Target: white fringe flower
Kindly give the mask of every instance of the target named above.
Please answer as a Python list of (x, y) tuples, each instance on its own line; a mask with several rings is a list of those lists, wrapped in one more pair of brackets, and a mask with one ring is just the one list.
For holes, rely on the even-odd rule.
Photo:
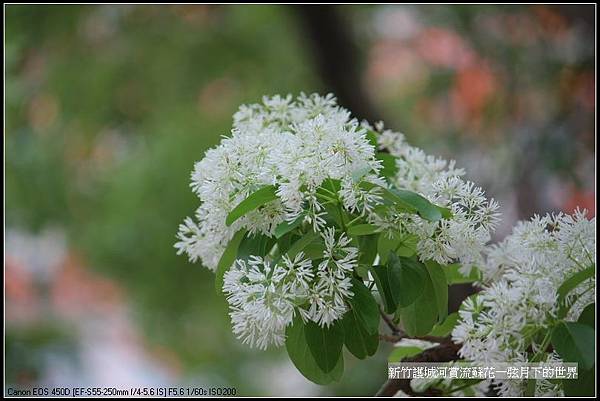
[[(380, 230), (394, 229), (418, 236), (417, 253), (422, 260), (432, 259), (441, 263), (461, 261), (467, 271), (481, 260), (481, 252), (497, 219), (495, 202), (486, 200), (480, 189), (459, 179), (462, 172), (451, 163), (425, 155), (422, 151), (406, 144), (402, 135), (380, 128), (379, 149), (386, 149), (397, 158), (397, 174), (388, 182), (381, 176), (382, 162), (376, 156), (377, 148), (366, 136), (371, 127), (352, 118), (347, 110), (338, 106), (334, 96), (301, 95), (297, 98), (276, 96), (263, 98), (262, 103), (242, 106), (235, 114), (231, 136), (223, 138), (218, 146), (207, 151), (204, 158), (195, 164), (191, 179), (191, 189), (202, 201), (193, 218), (187, 217), (180, 226), (175, 246), (179, 254), (185, 253), (192, 262), (198, 261), (211, 270), (215, 271), (226, 247), (237, 231), (245, 230), (251, 235), (273, 237), (276, 228), (283, 222), (293, 222), (301, 216), (311, 229), (322, 237), (325, 247), (322, 257), (316, 260), (283, 258), (276, 262), (268, 255), (252, 255), (246, 260), (237, 260), (224, 277), (224, 290), (230, 305), (234, 333), (245, 343), (262, 348), (283, 343), (285, 328), (292, 320), (295, 313), (322, 326), (329, 326), (345, 314), (352, 294), (351, 277), (358, 263), (358, 249), (350, 245), (349, 238), (328, 225), (330, 214), (327, 208), (332, 196), (348, 214), (380, 226)], [(390, 211), (390, 216), (381, 215), (382, 189), (391, 185), (420, 193), (432, 202), (451, 210), (452, 216), (437, 222), (426, 221), (417, 215)], [(275, 199), (247, 213), (227, 227), (226, 220), (230, 212), (252, 193), (268, 185), (275, 186)], [(334, 181), (339, 188), (329, 188)]]
[(461, 272), (468, 276), (473, 266), (480, 266), (483, 262), (482, 254), (491, 238), (491, 233), (499, 220), (498, 205), (494, 199), (488, 200), (481, 188), (477, 187), (471, 182), (463, 180), (464, 170), (455, 168), (455, 161), (448, 161), (425, 154), (422, 150), (407, 144), (403, 134), (383, 129), (383, 125), (379, 123), (380, 134), (378, 138), (379, 149), (387, 151), (397, 158), (396, 163), (397, 172), (391, 180), (394, 186), (414, 191), (422, 195), (434, 204), (450, 209), (453, 217), (444, 219), (440, 222), (431, 222), (413, 215), (407, 216), (390, 215), (385, 218), (375, 217), (375, 223), (386, 229), (400, 230), (418, 237), (417, 253), (422, 260), (432, 259), (441, 264), (448, 264), (458, 260), (461, 264)]
[[(309, 210), (308, 215), (316, 230), (322, 230), (325, 222), (322, 218), (323, 208), (315, 196), (316, 189), (328, 178), (344, 180), (351, 179), (353, 172), (367, 166), (376, 172), (380, 170), (380, 163), (375, 157), (375, 150), (366, 139), (366, 130), (355, 119), (351, 119), (348, 111), (336, 105), (335, 98), (331, 95), (321, 97), (315, 94), (308, 96), (302, 94), (295, 101), (290, 97), (264, 97), (262, 104), (245, 105), (235, 114), (231, 137), (224, 137), (219, 146), (208, 151), (203, 159), (195, 164), (191, 186), (202, 202), (196, 214), (199, 225), (188, 218), (180, 228), (176, 246), (179, 254), (186, 253), (192, 262), (198, 259), (211, 270), (215, 269), (227, 243), (240, 228), (270, 236), (277, 225), (285, 220), (294, 220), (307, 204)], [(260, 210), (254, 211), (241, 218), (230, 227), (225, 226), (225, 218), (230, 211), (251, 193), (264, 185), (278, 185), (278, 199)], [(373, 195), (357, 194), (360, 200), (346, 196), (344, 202), (346, 209), (369, 208), (368, 203), (378, 200)]]
[[(490, 248), (486, 264), (482, 267), (484, 282), (482, 291), (464, 302), (459, 313), (460, 319), (452, 334), (453, 340), (462, 344), (459, 354), (465, 359), (482, 364), (494, 362), (527, 362), (527, 352), (529, 347), (534, 350), (540, 349), (541, 343), (534, 341), (533, 333), (546, 332), (559, 309), (557, 290), (568, 277), (595, 264), (595, 219), (587, 220), (585, 212), (577, 210), (574, 215), (560, 214), (556, 215), (536, 216), (529, 221), (518, 223), (511, 234), (501, 243)], [(591, 277), (580, 284), (570, 293), (568, 300), (571, 305), (565, 320), (576, 321), (584, 307), (593, 302), (595, 295), (595, 278)], [(525, 385), (524, 381), (508, 380), (495, 383), (500, 394), (504, 396), (522, 396)], [(536, 396), (561, 393), (560, 389), (550, 382), (536, 381)], [(558, 355), (550, 353), (548, 357), (560, 361)]]
[(257, 256), (251, 256), (248, 262), (240, 258), (225, 275), (223, 289), (231, 308), (230, 314), (233, 325), (233, 332), (245, 343), (265, 350), (270, 345), (281, 346), (285, 338), (285, 327), (290, 324), (294, 316), (294, 308), (308, 296), (310, 283), (313, 277), (311, 261), (304, 259), (304, 255), (300, 252), (293, 261), (284, 256), (283, 263), (274, 265)]

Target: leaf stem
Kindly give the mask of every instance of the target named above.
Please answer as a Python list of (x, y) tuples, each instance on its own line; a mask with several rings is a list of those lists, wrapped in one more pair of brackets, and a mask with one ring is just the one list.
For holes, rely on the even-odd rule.
[(355, 222), (362, 218), (364, 216), (357, 216), (357, 217), (353, 219), (346, 225), (351, 226), (355, 223)]

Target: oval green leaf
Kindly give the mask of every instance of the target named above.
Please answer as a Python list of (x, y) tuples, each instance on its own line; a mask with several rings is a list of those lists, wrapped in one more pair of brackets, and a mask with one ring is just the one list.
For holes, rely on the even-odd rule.
[(376, 158), (381, 161), (382, 167), (380, 173), (382, 176), (387, 178), (395, 176), (398, 170), (396, 163), (396, 157), (395, 157), (388, 153), (379, 152), (376, 154)]
[(326, 373), (333, 371), (340, 358), (342, 349), (344, 342), (344, 331), (340, 321), (335, 321), (329, 326), (322, 327), (314, 322), (310, 321), (305, 324), (305, 337), (310, 351), (320, 369)]
[(356, 317), (364, 328), (369, 334), (377, 334), (379, 330), (380, 315), (379, 311), (379, 307), (370, 290), (359, 280), (352, 278), (352, 292), (354, 293), (353, 297), (349, 301), (352, 307), (352, 310)]
[(291, 360), (300, 373), (309, 380), (317, 384), (324, 385), (328, 384), (341, 378), (344, 369), (343, 358), (341, 355), (332, 371), (326, 374), (318, 365), (315, 359), (309, 349), (305, 336), (305, 326), (300, 317), (296, 316), (293, 321), (292, 325), (288, 326), (286, 330), (286, 349)]
[(427, 220), (435, 222), (442, 218), (442, 211), (435, 205), (431, 203), (424, 197), (414, 192), (402, 189), (391, 188), (391, 192), (395, 194), (404, 204), (414, 208), (421, 217)]
[(388, 362), (394, 363), (395, 362), (400, 362), (404, 359), (423, 353), (424, 349), (414, 346), (398, 346), (400, 347), (395, 347), (388, 357)]
[(433, 287), (438, 313), (438, 322), (443, 322), (446, 318), (448, 314), (448, 286), (443, 268), (437, 263), (433, 261), (426, 261), (425, 265)]
[(467, 277), (459, 271), (461, 266), (459, 263), (455, 263), (443, 267), (448, 285), (460, 284), (471, 283), (481, 280), (481, 273), (479, 269), (475, 267), (472, 267), (471, 271)]
[(277, 199), (276, 188), (274, 185), (269, 185), (263, 187), (251, 194), (237, 205), (226, 217), (226, 225), (229, 226), (238, 219), (248, 213), (267, 203)]
[(302, 214), (301, 215), (297, 217), (294, 221), (291, 222), (285, 221), (281, 223), (275, 228), (274, 232), (274, 236), (278, 239), (282, 238), (283, 236), (293, 230), (297, 227), (304, 221), (305, 216), (306, 215)]
[(344, 342), (348, 350), (355, 356), (360, 359), (364, 359), (368, 356), (374, 355), (377, 350), (379, 342), (379, 337), (377, 333), (373, 334), (369, 334), (362, 323), (360, 322), (356, 312), (352, 309), (347, 312), (342, 319), (342, 323), (344, 331)]
[(401, 258), (392, 252), (389, 253), (387, 268), (388, 280), (395, 303), (400, 307), (405, 307), (413, 303), (421, 295), (423, 291), (426, 269), (421, 263), (404, 257)]
[(583, 270), (577, 272), (572, 275), (566, 280), (563, 283), (558, 289), (557, 292), (559, 298), (559, 302), (562, 302), (570, 292), (574, 289), (580, 284), (586, 280), (594, 276), (595, 272), (595, 265), (591, 265), (591, 266)]
[(595, 303), (591, 303), (584, 308), (579, 317), (577, 321), (578, 323), (586, 325), (590, 327), (595, 328)]
[(379, 236), (377, 244), (377, 251), (379, 255), (381, 264), (386, 264), (390, 253), (400, 246), (401, 240), (400, 236), (397, 232), (392, 232), (390, 236), (387, 232), (382, 232)]
[(305, 234), (293, 244), (291, 246), (287, 252), (287, 254), (290, 259), (294, 259), (295, 256), (306, 248), (310, 244), (319, 238), (318, 234), (312, 231), (310, 231)]
[(448, 289), (444, 273), (442, 269), (437, 263), (429, 261), (425, 263), (427, 273), (425, 277), (423, 291), (420, 297), (408, 307), (398, 309), (397, 315), (401, 318), (405, 331), (412, 336), (421, 336), (429, 334), (435, 324), (444, 321), (447, 315), (448, 303)]
[(585, 370), (591, 369), (595, 363), (595, 333), (594, 329), (584, 324), (572, 322), (562, 322), (557, 325), (553, 331), (551, 339), (554, 348), (565, 362), (577, 362), (580, 369)]
[(383, 303), (385, 312), (389, 314), (393, 314), (397, 310), (397, 305), (393, 296), (392, 291), (390, 287), (388, 276), (388, 267), (384, 265), (374, 265), (371, 269), (376, 285)]
[(361, 236), (370, 235), (376, 233), (379, 229), (376, 225), (370, 224), (360, 224), (354, 226), (348, 227), (347, 232), (349, 235), (354, 236)]
[(226, 247), (220, 259), (215, 272), (215, 285), (217, 293), (221, 293), (223, 285), (223, 279), (225, 274), (233, 264), (237, 257), (239, 247), (246, 234), (246, 230), (242, 229), (237, 232), (232, 238)]
[(459, 317), (458, 312), (450, 313), (443, 322), (435, 325), (429, 334), (435, 337), (445, 337), (449, 335), (457, 324)]
[(431, 280), (426, 276), (422, 295), (413, 303), (407, 307), (398, 309), (396, 316), (401, 318), (404, 329), (409, 336), (422, 336), (427, 335), (437, 322), (438, 317), (438, 313), (434, 289)]

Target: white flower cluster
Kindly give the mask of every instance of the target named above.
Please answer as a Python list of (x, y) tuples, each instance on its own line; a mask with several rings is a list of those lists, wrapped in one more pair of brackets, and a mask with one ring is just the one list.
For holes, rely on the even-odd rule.
[(491, 233), (499, 220), (498, 205), (493, 199), (487, 200), (483, 190), (472, 183), (461, 178), (464, 173), (462, 169), (455, 168), (455, 162), (427, 155), (420, 149), (406, 143), (403, 134), (384, 129), (380, 125), (381, 134), (378, 138), (379, 149), (387, 151), (397, 158), (396, 163), (397, 171), (391, 183), (398, 188), (403, 188), (419, 193), (436, 205), (448, 208), (452, 213), (452, 218), (445, 218), (438, 222), (431, 222), (414, 215), (403, 215), (391, 214), (383, 218), (376, 216), (375, 223), (385, 228), (416, 235), (418, 239), (417, 252), (422, 260), (432, 259), (441, 264), (447, 264), (457, 260), (461, 262), (461, 271), (468, 275), (472, 267), (481, 265), (483, 261), (482, 256), (486, 244), (491, 240)]
[[(295, 220), (302, 213), (324, 240), (325, 250), (322, 260), (313, 272), (311, 261), (298, 256), (292, 261), (285, 258), (276, 264), (255, 256), (248, 261), (238, 260), (224, 277), (224, 289), (231, 307), (231, 315), (235, 333), (246, 343), (263, 348), (271, 344), (281, 345), (284, 338), (284, 329), (292, 320), (296, 307), (303, 318), (328, 326), (346, 312), (346, 298), (352, 296), (350, 279), (359, 251), (350, 246), (348, 238), (325, 226), (323, 199), (318, 198), (317, 189), (328, 179), (340, 180), (339, 196), (346, 210), (364, 212), (380, 199), (373, 191), (361, 190), (353, 179), (354, 171), (371, 170), (363, 179), (376, 183), (384, 183), (377, 176), (381, 164), (375, 157), (375, 150), (366, 138), (366, 130), (344, 109), (337, 106), (334, 96), (302, 95), (293, 101), (292, 96), (263, 98), (263, 104), (243, 105), (235, 115), (231, 137), (223, 137), (219, 146), (208, 151), (203, 159), (195, 164), (191, 186), (202, 202), (196, 213), (197, 223), (188, 217), (179, 228), (177, 248), (179, 254), (185, 252), (193, 262), (199, 259), (211, 270), (215, 270), (227, 244), (238, 230), (245, 229), (251, 233), (271, 236), (279, 223)], [(250, 194), (265, 185), (277, 185), (277, 199), (245, 215), (229, 227), (225, 223), (227, 214)]]
[[(378, 183), (379, 161), (375, 159), (375, 151), (366, 138), (366, 131), (355, 119), (351, 119), (348, 111), (336, 105), (336, 99), (331, 95), (323, 97), (314, 94), (310, 96), (301, 95), (294, 101), (291, 96), (264, 98), (263, 104), (243, 105), (235, 115), (231, 137), (224, 137), (219, 146), (208, 151), (203, 159), (195, 164), (191, 187), (203, 202), (196, 212), (198, 224), (188, 217), (180, 227), (177, 246), (179, 253), (187, 253), (191, 261), (199, 259), (211, 270), (215, 269), (227, 243), (240, 228), (247, 228), (250, 232), (271, 235), (280, 222), (293, 220), (303, 211), (307, 211), (307, 217), (318, 231), (324, 231), (323, 206), (316, 195), (316, 190), (328, 178), (341, 180), (344, 207), (350, 211), (370, 207), (367, 203), (377, 199), (354, 185), (351, 174), (368, 166), (374, 171), (364, 178)], [(278, 199), (242, 217), (229, 228), (225, 223), (226, 215), (248, 195), (265, 185), (277, 185)]]
[(249, 261), (237, 260), (233, 267), (226, 273), (223, 290), (228, 294), (228, 301), (231, 307), (230, 315), (233, 323), (233, 332), (245, 343), (264, 349), (273, 344), (279, 346), (283, 344), (285, 327), (292, 321), (294, 314), (294, 309), (299, 299), (304, 299), (308, 296), (309, 284), (313, 278), (312, 265), (310, 260), (305, 259), (303, 254), (299, 253), (293, 261), (284, 256), (282, 263), (273, 265), (259, 257), (251, 256)]
[(284, 254), (281, 263), (272, 264), (260, 257), (251, 256), (249, 261), (237, 260), (233, 267), (225, 274), (223, 290), (231, 307), (230, 315), (232, 319), (234, 333), (245, 343), (265, 349), (270, 345), (281, 346), (285, 338), (285, 328), (292, 322), (296, 307), (304, 320), (310, 320), (322, 325), (328, 325), (342, 317), (347, 310), (345, 299), (352, 296), (351, 274), (356, 265), (357, 249), (348, 246), (350, 240), (342, 234), (337, 240), (334, 228), (329, 228), (324, 233), (325, 250), (314, 274), (311, 260), (305, 258), (301, 251), (292, 261)]
[[(587, 220), (585, 212), (578, 211), (573, 215), (547, 215), (543, 217), (536, 216), (528, 222), (520, 222), (504, 241), (490, 248), (486, 264), (482, 266), (484, 282), (482, 291), (464, 302), (460, 312), (460, 320), (452, 334), (454, 342), (463, 343), (459, 354), (468, 360), (484, 364), (492, 362), (527, 362), (527, 351), (539, 352), (542, 341), (536, 339), (543, 333), (547, 333), (552, 320), (556, 319), (559, 308), (557, 290), (568, 277), (595, 264), (595, 219)], [(565, 320), (575, 321), (585, 306), (595, 301), (595, 280), (593, 276), (571, 291), (567, 302), (571, 306)], [(525, 385), (523, 381), (508, 380), (496, 383), (501, 396), (522, 396)], [(539, 379), (536, 383), (536, 395), (560, 395), (562, 390), (560, 386)], [(555, 361), (559, 356), (551, 352), (547, 357)]]
[[(206, 152), (205, 157), (194, 165), (191, 187), (202, 201), (193, 218), (188, 218), (180, 225), (175, 246), (179, 254), (186, 253), (192, 262), (199, 260), (211, 270), (215, 270), (228, 243), (239, 230), (270, 237), (281, 223), (294, 221), (303, 215), (304, 223), (321, 236), (325, 245), (325, 253), (315, 266), (303, 259), (273, 261), (270, 257), (238, 260), (224, 277), (235, 333), (248, 344), (264, 348), (270, 344), (282, 344), (285, 326), (290, 323), (296, 310), (306, 320), (327, 326), (344, 315), (351, 292), (350, 278), (357, 263), (358, 249), (351, 246), (348, 238), (327, 225), (325, 209), (333, 198), (343, 209), (385, 229), (392, 229), (418, 236), (417, 250), (420, 257), (444, 263), (459, 260), (467, 266), (479, 262), (481, 249), (489, 239), (489, 233), (496, 220), (496, 202), (486, 200), (481, 190), (460, 179), (461, 171), (406, 144), (401, 134), (384, 131), (379, 135), (380, 147), (398, 158), (398, 174), (392, 180), (395, 186), (418, 192), (439, 205), (450, 209), (454, 216), (432, 223), (414, 215), (392, 211), (384, 215), (375, 207), (382, 204), (381, 188), (389, 185), (381, 175), (382, 163), (376, 156), (376, 150), (367, 137), (369, 126), (350, 117), (349, 111), (337, 106), (334, 96), (302, 95), (297, 98), (276, 96), (263, 98), (262, 104), (242, 106), (235, 115), (231, 136), (223, 138), (218, 146)], [(267, 185), (275, 185), (277, 198), (247, 213), (227, 227), (226, 218), (232, 210), (251, 194)], [(306, 273), (298, 277), (290, 272), (298, 269)], [(377, 185), (361, 185), (366, 182)], [(274, 280), (284, 276), (286, 280)]]

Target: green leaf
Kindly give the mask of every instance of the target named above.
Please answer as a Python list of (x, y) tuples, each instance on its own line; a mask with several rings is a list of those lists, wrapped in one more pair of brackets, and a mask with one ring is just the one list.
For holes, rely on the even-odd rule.
[(339, 227), (343, 227), (343, 215), (341, 211), (338, 206), (334, 204), (329, 203), (322, 205), (326, 213), (325, 218), (328, 225), (336, 225)]
[(361, 224), (353, 226), (347, 228), (347, 233), (352, 236), (362, 236), (369, 235), (373, 234), (377, 232), (379, 228), (375, 225), (371, 224)]
[(399, 346), (395, 347), (388, 357), (388, 362), (400, 362), (404, 359), (417, 355), (424, 351), (422, 348), (414, 346)]
[(286, 349), (291, 360), (296, 367), (306, 378), (315, 383), (322, 385), (328, 384), (332, 382), (340, 379), (343, 373), (343, 357), (340, 356), (333, 370), (328, 373), (323, 372), (319, 367), (308, 346), (305, 336), (305, 327), (300, 317), (296, 316), (293, 321), (292, 325), (288, 326), (286, 330)]
[(435, 325), (429, 334), (435, 337), (446, 337), (451, 333), (458, 321), (459, 317), (458, 312), (453, 313), (448, 315), (445, 320), (441, 323)]
[(379, 338), (378, 333), (373, 334), (369, 334), (362, 323), (360, 321), (355, 310), (351, 309), (343, 316), (342, 323), (344, 331), (344, 342), (348, 350), (355, 356), (360, 359), (364, 359), (368, 356), (374, 355), (377, 350), (379, 342)]
[(263, 187), (251, 194), (237, 205), (226, 217), (226, 225), (229, 226), (238, 219), (248, 213), (267, 203), (277, 199), (276, 188), (273, 184)]
[(322, 371), (326, 373), (333, 371), (341, 355), (342, 347), (344, 343), (344, 331), (340, 321), (335, 321), (329, 326), (322, 327), (314, 322), (310, 321), (305, 325), (305, 336), (309, 349), (317, 364)]
[(586, 325), (590, 327), (595, 328), (595, 303), (591, 303), (584, 308), (579, 317), (577, 322)]
[(416, 246), (418, 241), (418, 237), (412, 234), (402, 235), (394, 231), (390, 232), (384, 232), (379, 235), (377, 246), (377, 251), (380, 257), (380, 264), (386, 264), (390, 251), (394, 251), (398, 256), (409, 257), (413, 256), (416, 252)]
[(421, 263), (404, 257), (400, 258), (392, 252), (390, 252), (387, 265), (388, 281), (395, 303), (400, 307), (405, 307), (411, 304), (422, 294), (424, 285), (425, 275), (426, 268)]
[(551, 340), (554, 348), (561, 357), (564, 362), (578, 362), (580, 370), (587, 370), (592, 368), (595, 363), (595, 333), (594, 329), (584, 324), (571, 322), (561, 322), (554, 329)]
[[(595, 366), (587, 370), (580, 368), (578, 371), (578, 379), (568, 379), (562, 380), (563, 388), (566, 396), (570, 396), (574, 397), (593, 396), (595, 393)], [(595, 303), (591, 303), (584, 308), (579, 317), (577, 323), (590, 327), (593, 330), (595, 330)], [(588, 352), (594, 353), (593, 349)]]
[(362, 264), (370, 266), (372, 265), (377, 255), (377, 249), (378, 233), (373, 235), (369, 235), (363, 236), (358, 237), (359, 253), (359, 265)]
[(454, 216), (453, 215), (450, 209), (436, 205), (437, 208), (440, 212), (442, 216), (442, 218), (446, 219), (450, 219)]
[(359, 186), (367, 191), (377, 186), (382, 196), (387, 201), (392, 203), (403, 212), (417, 213), (424, 219), (435, 222), (441, 219), (443, 212), (447, 214), (443, 209), (431, 203), (424, 197), (414, 192), (408, 190), (392, 188), (388, 189), (382, 186), (368, 182), (362, 181)]
[(559, 287), (557, 291), (559, 303), (563, 301), (569, 293), (571, 291), (577, 287), (581, 283), (595, 275), (595, 265), (591, 265), (591, 266), (583, 270), (577, 272), (572, 275)]
[(340, 191), (341, 187), (341, 180), (338, 179), (328, 178), (323, 181), (323, 182), (321, 186), (322, 187), (332, 192), (337, 193)]
[(402, 189), (391, 188), (391, 191), (405, 204), (415, 209), (421, 217), (427, 220), (435, 222), (442, 218), (442, 213), (438, 206), (434, 205), (422, 196), (414, 192)]
[(367, 140), (369, 141), (370, 145), (376, 148), (377, 150), (378, 146), (378, 143), (377, 138), (379, 134), (372, 130), (367, 130), (366, 135)]
[(525, 384), (524, 394), (522, 394), (526, 397), (533, 397), (535, 394), (536, 384), (537, 380), (535, 379), (526, 379)]
[(278, 240), (286, 234), (293, 230), (297, 227), (301, 225), (305, 217), (304, 214), (302, 214), (292, 222), (285, 221), (279, 224), (274, 231), (274, 235)]
[(377, 334), (379, 329), (380, 314), (378, 305), (371, 292), (361, 281), (354, 278), (352, 278), (352, 291), (354, 294), (350, 301), (351, 306), (354, 313), (361, 324), (364, 327), (368, 334)]
[(470, 273), (468, 276), (463, 275), (460, 271), (461, 264), (456, 263), (443, 267), (448, 285), (460, 284), (471, 283), (481, 280), (481, 274), (480, 270), (473, 266)]
[(291, 232), (290, 232), (280, 237), (282, 238), (277, 239), (277, 243), (278, 251), (280, 255), (283, 254), (287, 253), (287, 252), (298, 237), (295, 233)]
[(276, 242), (274, 238), (270, 238), (263, 234), (252, 234), (248, 233), (241, 242), (238, 249), (238, 259), (247, 259), (250, 255), (261, 256), (265, 256), (271, 249)]
[(323, 240), (319, 237), (315, 237), (304, 249), (305, 256), (310, 259), (314, 260), (323, 259), (323, 253), (326, 249)]
[(563, 388), (565, 395), (569, 397), (593, 397), (595, 394), (595, 366), (594, 368), (587, 370), (578, 369), (578, 379), (566, 379), (562, 380)]
[(398, 170), (396, 163), (396, 157), (395, 157), (388, 153), (378, 152), (375, 157), (382, 162), (382, 170), (379, 172), (382, 176), (387, 178), (395, 176)]
[(413, 256), (416, 252), (416, 248), (418, 241), (418, 237), (412, 234), (408, 234), (403, 236), (395, 252), (398, 256), (409, 257)]
[(232, 238), (229, 242), (224, 251), (218, 263), (215, 273), (215, 285), (217, 293), (221, 293), (223, 285), (223, 279), (225, 274), (233, 264), (237, 258), (238, 250), (240, 244), (244, 238), (246, 233), (246, 229), (242, 229), (237, 232)]
[(405, 331), (411, 336), (422, 336), (427, 335), (437, 322), (438, 316), (437, 307), (432, 284), (430, 279), (426, 278), (424, 285), (423, 294), (412, 304), (404, 308), (399, 308), (396, 313), (396, 317), (400, 317)]
[(305, 234), (292, 245), (288, 251), (287, 254), (290, 259), (293, 259), (296, 255), (302, 251), (310, 244), (319, 237), (318, 234), (312, 231), (310, 231)]
[(436, 302), (438, 313), (438, 321), (441, 322), (448, 316), (448, 286), (443, 268), (437, 263), (433, 261), (427, 261), (425, 264), (426, 267), (433, 286)]
[(389, 284), (388, 275), (388, 267), (384, 265), (376, 265), (371, 268), (376, 285), (384, 305), (384, 309), (386, 313), (391, 314), (395, 312), (397, 308), (397, 304), (393, 295)]
[(448, 289), (443, 270), (437, 263), (429, 261), (425, 263), (427, 273), (425, 277), (423, 291), (420, 297), (413, 303), (407, 307), (398, 309), (397, 316), (401, 318), (405, 331), (412, 336), (421, 336), (429, 334), (429, 333), (437, 322), (441, 322), (447, 317)]
[(355, 272), (361, 279), (365, 280), (369, 280), (369, 271), (371, 270), (372, 266), (364, 264), (358, 264), (355, 270)]
[(377, 251), (380, 258), (379, 262), (382, 264), (386, 264), (390, 251), (394, 251), (401, 243), (401, 239), (398, 233), (392, 231), (391, 236), (386, 232), (384, 232), (379, 235), (377, 246)]
[[(382, 197), (389, 205), (393, 205), (394, 208), (400, 211), (408, 213), (416, 213), (417, 210), (405, 203), (393, 192), (389, 189), (383, 186), (366, 181), (361, 181), (359, 185), (363, 190), (370, 190), (376, 188)], [(379, 211), (383, 211), (386, 209), (385, 205), (378, 205), (384, 208)]]
[(376, 188), (383, 199), (396, 208), (404, 212), (411, 213), (416, 213), (416, 209), (406, 204), (393, 192), (389, 189), (383, 186), (366, 181), (361, 181), (359, 185), (363, 190), (370, 190)]

